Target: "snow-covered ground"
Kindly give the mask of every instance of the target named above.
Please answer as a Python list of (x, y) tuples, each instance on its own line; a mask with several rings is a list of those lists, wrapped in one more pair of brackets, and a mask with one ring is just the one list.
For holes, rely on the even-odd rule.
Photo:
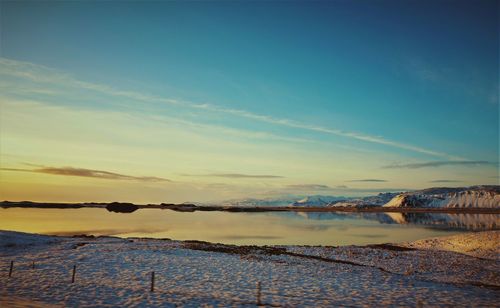
[(461, 253), (480, 258), (485, 258), (500, 261), (500, 231), (494, 232), (478, 232), (451, 236), (426, 239), (407, 243), (402, 243), (401, 246), (420, 249), (431, 250), (441, 250), (452, 251)]
[[(257, 282), (261, 284), (261, 304), (281, 306), (421, 306), (490, 307), (497, 306), (500, 289), (500, 267), (498, 255), (491, 255), (491, 251), (498, 250), (499, 230), (468, 235), (467, 243), (474, 243), (476, 239), (483, 241), (486, 252), (478, 256), (491, 258), (479, 258), (456, 252), (431, 249), (415, 250), (401, 246), (388, 245), (359, 247), (279, 246), (268, 247), (242, 246), (150, 239), (124, 239), (108, 237), (52, 237), (3, 231), (0, 234), (0, 307), (52, 306), (86, 307), (105, 306), (198, 306), (203, 305), (226, 306), (254, 306), (258, 301)], [(150, 293), (151, 271), (155, 272), (155, 291)], [(72, 268), (77, 265), (75, 282), (71, 283)], [(14, 261), (12, 277), (8, 277), (10, 261)], [(448, 248), (435, 244), (434, 248)], [(464, 244), (463, 251), (467, 250), (468, 244)]]

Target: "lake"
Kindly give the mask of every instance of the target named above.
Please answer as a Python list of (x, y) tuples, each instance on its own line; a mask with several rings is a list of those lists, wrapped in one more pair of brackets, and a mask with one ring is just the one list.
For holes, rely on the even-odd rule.
[(461, 232), (499, 229), (500, 224), (500, 214), (440, 214), (418, 213), (393, 213), (287, 212), (237, 213), (225, 212), (178, 212), (170, 210), (150, 209), (140, 209), (132, 213), (115, 213), (99, 208), (61, 209), (17, 208), (1, 208), (0, 213), (0, 229), (6, 230), (53, 235), (106, 235), (122, 237), (138, 237), (167, 238), (179, 240), (197, 240), (230, 244), (251, 245), (360, 245), (380, 243), (410, 241), (431, 237), (456, 234)]

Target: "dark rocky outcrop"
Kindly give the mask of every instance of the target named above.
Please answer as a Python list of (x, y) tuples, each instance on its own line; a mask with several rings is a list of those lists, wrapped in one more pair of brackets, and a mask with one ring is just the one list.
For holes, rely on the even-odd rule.
[(139, 208), (137, 205), (131, 203), (127, 203), (113, 202), (114, 203), (109, 203), (106, 207), (107, 210), (111, 212), (122, 213), (131, 213), (135, 211)]

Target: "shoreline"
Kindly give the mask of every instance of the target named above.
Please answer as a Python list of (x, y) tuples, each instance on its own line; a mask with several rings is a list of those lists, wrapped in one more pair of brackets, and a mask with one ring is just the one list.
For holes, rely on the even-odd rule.
[(128, 209), (123, 212), (132, 212), (138, 209), (164, 209), (182, 212), (209, 211), (234, 212), (329, 212), (375, 213), (436, 213), (459, 214), (500, 214), (500, 208), (475, 208), (471, 207), (467, 208), (425, 208), (368, 206), (362, 207), (294, 207), (290, 206), (256, 207), (226, 206), (203, 206), (192, 204), (140, 204), (113, 202), (111, 203), (53, 203), (22, 201), (4, 201), (0, 203), (0, 208), (30, 208), (63, 209), (94, 208), (101, 208), (105, 209), (111, 205), (115, 205), (120, 213), (120, 206), (125, 207), (131, 207), (132, 211)]
[[(189, 249), (210, 251), (233, 254), (241, 254), (246, 251), (254, 249), (261, 250), (270, 255), (286, 252), (283, 248), (298, 247), (329, 249), (346, 248), (353, 247), (362, 248), (379, 249), (393, 251), (419, 251), (430, 250), (454, 252), (471, 256), (480, 259), (484, 257), (476, 255), (478, 248), (476, 247), (471, 248), (471, 241), (478, 246), (488, 246), (488, 249), (498, 251), (499, 253), (488, 257), (487, 259), (496, 260), (500, 261), (500, 234), (500, 230), (472, 231), (466, 232), (456, 235), (446, 235), (411, 241), (379, 243), (375, 243), (362, 245), (306, 245), (286, 245), (282, 244), (268, 245), (247, 245), (229, 244), (190, 239), (186, 240), (180, 240), (168, 238), (138, 237), (134, 236), (128, 237), (122, 237), (111, 235), (92, 235), (86, 234), (64, 235), (59, 235), (25, 232), (0, 229), (0, 248), (29, 247), (37, 243), (32, 242), (24, 243), (20, 245), (12, 245), (15, 243), (4, 238), (17, 235), (36, 238), (43, 238), (47, 240), (44, 244), (57, 242), (59, 240), (90, 240), (111, 239), (130, 242), (139, 241), (165, 242), (180, 243)], [(462, 242), (461, 247), (455, 243), (450, 247), (450, 240), (468, 241), (465, 248)], [(488, 239), (486, 242), (478, 241), (476, 237), (486, 235), (495, 239), (495, 240)], [(467, 247), (471, 253), (466, 252)]]

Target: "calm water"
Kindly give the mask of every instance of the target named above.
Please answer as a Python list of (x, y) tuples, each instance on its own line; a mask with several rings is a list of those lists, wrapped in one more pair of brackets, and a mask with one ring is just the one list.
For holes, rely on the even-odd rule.
[(141, 237), (168, 238), (182, 240), (191, 239), (232, 244), (276, 245), (357, 245), (377, 243), (409, 241), (436, 236), (450, 235), (466, 231), (498, 229), (500, 225), (500, 215), (480, 214), (372, 213), (367, 214), (355, 213), (298, 213), (288, 212), (250, 213), (204, 212), (184, 213), (167, 210), (151, 209), (141, 209), (129, 214), (115, 213), (109, 212), (105, 209), (94, 208), (72, 209), (41, 209), (9, 208), (0, 210), (0, 229), (54, 235), (73, 235), (77, 234), (110, 235), (122, 237)]

